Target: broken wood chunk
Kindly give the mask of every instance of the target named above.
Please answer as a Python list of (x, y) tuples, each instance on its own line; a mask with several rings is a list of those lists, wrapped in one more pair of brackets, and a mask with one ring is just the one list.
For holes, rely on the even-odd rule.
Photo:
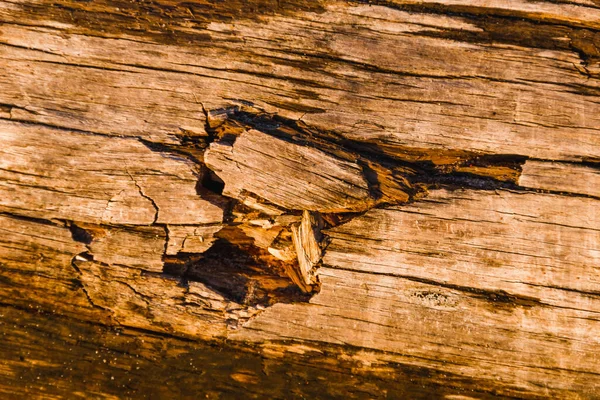
[(209, 249), (216, 239), (215, 234), (223, 227), (220, 225), (209, 225), (205, 226), (185, 225), (168, 225), (168, 241), (165, 255), (175, 255), (179, 253), (202, 253)]
[(282, 229), (280, 233), (277, 237), (269, 246), (267, 250), (274, 256), (278, 259), (285, 262), (297, 262), (297, 253), (292, 239), (292, 235), (291, 230), (286, 229)]
[(273, 216), (278, 216), (284, 214), (286, 210), (282, 207), (279, 207), (251, 193), (244, 190), (237, 194), (237, 199), (245, 206), (258, 211), (266, 215)]
[(373, 202), (369, 192), (369, 187), (361, 168), (358, 164), (335, 158), (317, 149), (298, 145), (253, 129), (242, 132), (233, 144), (222, 142), (212, 143), (205, 155), (205, 163), (225, 182), (224, 195), (239, 199), (245, 191), (252, 193), (274, 204), (289, 210), (306, 210), (328, 212), (338, 212), (354, 210), (363, 210), (369, 207)]
[[(358, 207), (334, 210), (337, 212), (360, 212), (381, 204), (401, 204), (426, 196), (428, 187), (440, 184), (451, 184), (481, 188), (509, 187), (514, 186), (521, 172), (521, 166), (527, 157), (511, 154), (494, 154), (462, 150), (414, 148), (390, 143), (386, 141), (366, 139), (362, 141), (345, 139), (335, 132), (321, 131), (300, 122), (269, 114), (255, 108), (246, 107), (242, 110), (233, 106), (218, 129), (210, 130), (211, 135), (218, 141), (212, 145), (227, 153), (235, 151), (236, 139), (248, 131), (261, 133), (276, 142), (287, 143), (296, 147), (301, 146), (306, 149), (318, 149), (322, 156), (358, 165), (368, 187), (369, 197)], [(236, 177), (231, 177), (242, 189), (235, 195), (243, 204), (270, 215), (284, 214), (285, 209), (252, 192)], [(263, 176), (266, 192), (279, 176)], [(307, 166), (298, 163), (297, 177), (303, 178), (307, 172)], [(236, 161), (235, 170), (240, 171), (240, 163)], [(252, 170), (247, 170), (247, 174), (253, 174)]]
[(216, 234), (218, 238), (207, 251), (197, 254), (179, 254), (178, 257), (184, 265), (167, 264), (165, 272), (170, 275), (181, 277), (182, 282), (200, 282), (221, 294), (231, 301), (239, 304), (242, 309), (257, 306), (265, 307), (280, 302), (306, 301), (307, 297), (303, 293), (288, 276), (287, 270), (292, 264), (297, 265), (297, 260), (284, 261), (276, 257), (268, 251), (269, 242), (281, 228), (270, 229), (261, 234), (259, 230), (264, 229), (259, 227), (252, 228), (248, 225), (226, 225)]
[(275, 227), (265, 228), (248, 224), (242, 224), (239, 228), (249, 237), (254, 238), (254, 245), (261, 248), (265, 249), (269, 248), (269, 247), (280, 233), (282, 228), (277, 226)]

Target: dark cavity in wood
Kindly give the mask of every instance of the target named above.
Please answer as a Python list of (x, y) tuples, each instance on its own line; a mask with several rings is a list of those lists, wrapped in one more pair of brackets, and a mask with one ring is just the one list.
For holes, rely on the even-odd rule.
[[(285, 262), (277, 259), (263, 249), (255, 245), (253, 239), (248, 237), (236, 226), (232, 225), (224, 227), (216, 236), (220, 236), (206, 252), (197, 254), (183, 253), (165, 258), (164, 275), (178, 277), (182, 285), (186, 285), (190, 282), (200, 282), (219, 293), (229, 300), (247, 306), (261, 306), (266, 307), (278, 303), (307, 302), (314, 293), (305, 293), (293, 283), (287, 274)], [(297, 263), (294, 259), (291, 264)]]

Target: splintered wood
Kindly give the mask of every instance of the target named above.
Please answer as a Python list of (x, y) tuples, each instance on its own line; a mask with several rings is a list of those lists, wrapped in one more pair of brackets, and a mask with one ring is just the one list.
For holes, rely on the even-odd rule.
[(289, 275), (296, 284), (304, 291), (308, 292), (312, 291), (312, 285), (316, 285), (316, 265), (321, 259), (322, 253), (319, 242), (321, 235), (320, 231), (323, 226), (323, 222), (318, 214), (308, 212), (304, 210), (302, 221), (299, 225), (291, 225), (293, 241), (297, 256), (299, 268), (294, 271), (290, 271)]
[[(41, 398), (88, 397), (219, 397), (444, 398), (600, 399), (600, 395), (600, 120), (600, 13), (597, 0), (549, 1), (410, 0), (379, 2), (302, 0), (149, 2), (0, 0), (0, 334), (0, 396)], [(160, 378), (185, 384), (149, 385), (138, 365)], [(124, 359), (108, 358), (90, 372), (90, 364), (108, 349)], [(208, 355), (192, 359), (199, 347)]]

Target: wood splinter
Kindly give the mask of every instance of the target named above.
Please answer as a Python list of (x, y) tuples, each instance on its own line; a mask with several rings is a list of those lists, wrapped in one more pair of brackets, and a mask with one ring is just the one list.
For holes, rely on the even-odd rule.
[(316, 266), (321, 259), (322, 251), (319, 243), (321, 239), (321, 235), (320, 231), (323, 226), (323, 220), (318, 212), (311, 212), (304, 210), (300, 224), (291, 225), (292, 239), (297, 256), (298, 264), (295, 268), (288, 268), (288, 275), (304, 292), (309, 293), (313, 291), (318, 283), (316, 272)]

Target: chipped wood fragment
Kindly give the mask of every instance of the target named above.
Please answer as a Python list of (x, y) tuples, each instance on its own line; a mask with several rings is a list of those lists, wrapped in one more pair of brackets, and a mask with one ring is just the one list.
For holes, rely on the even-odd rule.
[(335, 158), (315, 148), (304, 147), (269, 135), (265, 133), (250, 129), (242, 133), (233, 144), (221, 142), (212, 143), (205, 155), (205, 162), (225, 183), (224, 195), (235, 198), (241, 198), (243, 192), (250, 192), (274, 204), (289, 210), (306, 210), (328, 212), (335, 212), (365, 209), (372, 201), (369, 192), (368, 184), (358, 164)]
[(323, 225), (323, 221), (318, 213), (312, 213), (305, 210), (300, 225), (291, 225), (292, 238), (298, 261), (298, 268), (293, 270), (288, 269), (288, 273), (294, 282), (305, 292), (311, 292), (314, 286), (317, 282), (315, 267), (321, 258), (322, 251), (320, 247), (321, 231)]
[[(280, 233), (270, 245), (267, 249), (270, 253), (278, 259), (285, 262), (293, 262), (298, 259), (298, 255), (292, 238), (292, 234), (291, 230), (282, 229)], [(293, 279), (297, 277), (297, 275), (292, 273)]]

